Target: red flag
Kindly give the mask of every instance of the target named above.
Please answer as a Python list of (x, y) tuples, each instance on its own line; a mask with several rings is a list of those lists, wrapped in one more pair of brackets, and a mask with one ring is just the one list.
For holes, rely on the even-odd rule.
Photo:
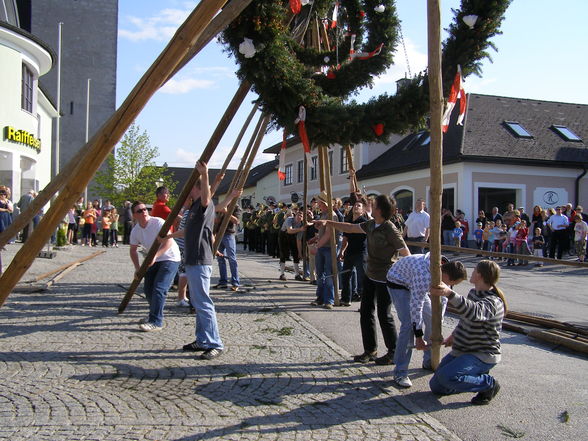
[(447, 132), (451, 115), (458, 98), (460, 99), (460, 105), (459, 116), (456, 125), (463, 125), (463, 120), (465, 116), (467, 101), (465, 90), (463, 86), (463, 81), (461, 73), (461, 68), (458, 64), (458, 68), (450, 92), (447, 102), (447, 107), (443, 116), (442, 123), (442, 129), (445, 134)]

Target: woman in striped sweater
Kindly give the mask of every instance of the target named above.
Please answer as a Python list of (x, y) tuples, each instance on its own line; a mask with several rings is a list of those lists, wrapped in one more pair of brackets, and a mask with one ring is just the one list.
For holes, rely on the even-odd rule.
[(450, 305), (454, 307), (461, 316), (459, 323), (450, 336), (443, 342), (446, 347), (452, 346), (452, 351), (443, 358), (430, 382), (432, 392), (439, 395), (445, 395), (466, 392), (477, 392), (476, 396), (471, 400), (472, 404), (481, 405), (488, 404), (500, 390), (500, 384), (488, 373), (501, 359), (501, 350), (499, 336), (507, 306), (503, 292), (495, 286), (499, 278), (500, 267), (494, 262), (489, 260), (481, 260), (473, 271), (470, 281), (474, 286), (466, 298), (461, 296), (442, 283), (440, 287), (431, 289), (431, 295), (446, 296)]

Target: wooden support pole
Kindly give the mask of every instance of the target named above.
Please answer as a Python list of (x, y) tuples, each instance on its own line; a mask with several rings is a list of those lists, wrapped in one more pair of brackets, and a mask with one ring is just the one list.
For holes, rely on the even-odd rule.
[[(229, 125), (249, 91), (250, 86), (248, 82), (243, 82), (234, 96), (218, 124), (207, 145), (201, 155), (199, 160), (203, 162), (208, 163), (217, 146)], [(190, 192), (200, 176), (198, 171), (195, 166), (191, 175), (185, 184), (173, 208), (161, 229), (159, 233), (159, 237), (165, 237), (174, 222)], [(159, 242), (155, 240), (142, 263), (118, 309), (118, 313), (123, 313), (144, 276), (160, 245)]]
[(88, 154), (84, 162), (77, 165), (72, 175), (25, 245), (17, 253), (8, 269), (0, 278), (0, 306), (2, 306), (10, 293), (49, 238), (68, 210), (79, 196), (81, 189), (85, 188), (92, 177), (116, 144), (149, 100), (189, 50), (212, 19), (226, 2), (226, 0), (202, 0), (178, 30), (168, 45), (144, 75), (121, 106), (105, 123), (89, 142)]
[[(442, 91), (440, 23), (440, 0), (427, 0), (428, 22), (428, 62), (430, 113), (430, 135), (431, 139), (430, 146), (430, 202), (429, 206), (431, 219), (430, 224), (431, 228), (430, 241), (430, 261), (431, 285), (435, 287), (441, 283), (441, 212), (443, 181), (442, 158), (442, 114), (443, 98)], [(442, 333), (441, 303), (439, 297), (431, 296), (432, 308), (432, 338), (431, 359), (433, 370), (439, 365), (441, 345), (443, 340)]]
[[(238, 181), (235, 185), (235, 188), (241, 188), (243, 187), (248, 176), (254, 159), (256, 155), (270, 120), (270, 115), (263, 115), (260, 119), (255, 136), (255, 141), (253, 147), (250, 151), (243, 169)], [(225, 215), (218, 231), (217, 230), (215, 241), (213, 247), (213, 256), (217, 252), (223, 237), (230, 221), (230, 218), (234, 210), (238, 200), (235, 198), (230, 202)]]
[[(254, 115), (257, 110), (257, 104), (252, 109), (241, 129), (234, 143), (232, 148), (224, 162), (219, 173), (219, 175), (225, 174), (227, 169), (230, 162), (233, 158), (252, 119)], [(234, 184), (241, 168), (240, 166), (234, 176), (230, 187), (228, 193), (234, 188)], [(218, 185), (211, 194), (211, 199), (215, 195)], [(220, 187), (220, 181), (219, 184)]]
[[(350, 145), (346, 145), (344, 148), (348, 163), (348, 169), (351, 171), (355, 172), (353, 157), (352, 150)], [(353, 188), (356, 193), (358, 191), (358, 187), (357, 180), (355, 173), (353, 173), (352, 180)]]
[[(0, 234), (0, 249), (13, 237), (17, 235), (50, 200), (72, 177), (76, 168), (81, 164), (85, 164), (90, 154), (91, 143), (88, 143), (82, 147), (62, 169), (33, 200), (27, 209), (20, 213), (8, 228)], [(170, 79), (189, 61), (220, 32), (238, 16), (249, 4), (253, 0), (232, 0), (213, 20), (202, 33), (195, 43), (183, 57), (181, 62), (168, 74), (162, 85)]]
[[(340, 300), (338, 278), (337, 253), (336, 240), (336, 232), (334, 226), (329, 226), (331, 237), (330, 242), (330, 246), (332, 265), (332, 277), (334, 289), (334, 302), (335, 306), (340, 306)], [(329, 215), (329, 220), (334, 212), (332, 190), (330, 168), (330, 164), (327, 146), (320, 146), (318, 151), (322, 151), (322, 166), (325, 182), (325, 190), (327, 194)]]

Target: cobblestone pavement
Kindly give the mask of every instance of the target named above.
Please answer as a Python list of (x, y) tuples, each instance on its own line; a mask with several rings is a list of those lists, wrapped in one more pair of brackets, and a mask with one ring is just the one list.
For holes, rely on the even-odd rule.
[[(169, 299), (166, 309), (166, 325), (161, 333), (143, 333), (138, 331), (137, 321), (146, 314), (145, 300), (135, 296), (125, 314), (117, 316), (116, 311), (124, 292), (119, 284), (128, 284), (132, 275), (126, 247), (111, 250), (73, 270), (49, 290), (41, 293), (13, 293), (0, 311), (0, 438), (14, 440), (214, 440), (458, 440), (436, 420), (412, 405), (371, 371), (349, 362), (349, 354), (299, 317), (267, 301), (261, 291), (215, 293), (219, 323), (226, 350), (222, 357), (212, 361), (196, 360), (192, 353), (181, 352), (181, 345), (193, 340), (194, 318)], [(42, 261), (32, 267), (32, 275), (91, 253), (91, 249), (75, 248), (60, 254), (55, 262)], [(6, 266), (16, 246), (12, 246), (3, 256)]]

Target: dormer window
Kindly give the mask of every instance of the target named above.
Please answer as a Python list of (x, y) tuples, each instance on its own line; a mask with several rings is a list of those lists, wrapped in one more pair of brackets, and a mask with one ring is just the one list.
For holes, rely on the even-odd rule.
[(560, 125), (552, 125), (551, 128), (553, 130), (561, 137), (565, 140), (567, 141), (574, 142), (582, 142), (582, 139), (571, 130), (568, 127)]
[(514, 135), (519, 138), (533, 138), (533, 137), (520, 123), (511, 121), (504, 121), (504, 124), (509, 130)]

